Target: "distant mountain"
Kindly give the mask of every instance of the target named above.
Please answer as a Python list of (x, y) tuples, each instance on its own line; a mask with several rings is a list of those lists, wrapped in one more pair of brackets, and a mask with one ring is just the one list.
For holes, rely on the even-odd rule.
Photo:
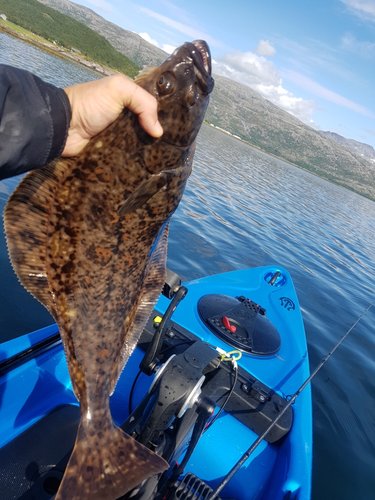
[(76, 19), (105, 37), (112, 45), (116, 49), (124, 54), (139, 66), (159, 65), (167, 57), (165, 52), (146, 41), (137, 34), (121, 28), (115, 24), (106, 20), (87, 7), (82, 6), (66, 0), (39, 0), (40, 2)]
[(335, 141), (339, 144), (345, 147), (354, 153), (375, 163), (375, 149), (371, 146), (367, 144), (351, 139), (346, 138), (336, 133), (328, 131), (322, 131), (321, 134)]
[[(330, 132), (320, 132), (308, 126), (261, 96), (249, 87), (220, 76), (215, 75), (216, 84), (206, 117), (209, 122), (237, 136), (262, 150), (310, 171), (315, 174), (346, 187), (375, 201), (375, 165), (373, 148)], [(66, 0), (39, 0), (39, 1), (75, 18), (104, 36), (116, 48), (140, 66), (159, 64), (167, 56), (162, 50), (145, 41), (137, 34), (123, 29), (107, 21), (91, 10)]]
[(244, 140), (265, 151), (310, 171), (315, 174), (349, 188), (363, 195), (375, 200), (375, 164), (350, 150), (340, 145), (333, 139), (322, 134), (262, 97), (259, 93), (246, 86), (223, 77), (215, 76), (216, 85), (213, 98), (211, 102), (206, 116), (209, 122), (230, 131)]

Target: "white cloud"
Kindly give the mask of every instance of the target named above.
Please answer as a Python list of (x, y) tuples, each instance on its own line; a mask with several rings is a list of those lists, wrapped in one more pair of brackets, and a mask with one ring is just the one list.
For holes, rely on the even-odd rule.
[(280, 84), (276, 86), (267, 86), (259, 85), (255, 87), (262, 95), (272, 102), (306, 123), (310, 125), (314, 125), (313, 114), (315, 110), (315, 104), (311, 101), (296, 96), (291, 92), (284, 88), (280, 80)]
[(295, 116), (306, 123), (313, 124), (312, 116), (314, 109), (314, 105), (312, 102), (296, 96), (288, 90), (284, 88), (281, 78), (275, 66), (264, 57), (251, 52), (237, 53), (225, 56), (222, 60), (214, 62), (214, 68), (217, 73), (235, 80), (252, 88), (272, 102)]
[(268, 40), (260, 40), (260, 41), (256, 49), (256, 53), (261, 56), (272, 56), (274, 55), (276, 51), (275, 49)]
[(215, 39), (208, 34), (203, 32), (188, 24), (171, 18), (158, 13), (146, 7), (140, 7), (140, 11), (148, 16), (153, 18), (167, 26), (187, 36), (192, 39), (204, 39), (209, 43), (215, 45), (220, 45), (220, 42)]
[(169, 54), (173, 53), (174, 51), (177, 47), (169, 44), (162, 44), (161, 46), (162, 50), (163, 50)]
[(171, 54), (176, 48), (177, 47), (169, 44), (160, 44), (154, 39), (146, 32), (141, 32), (139, 33), (138, 33), (143, 39), (155, 46), (164, 50), (166, 53)]
[(372, 111), (358, 103), (347, 98), (323, 86), (317, 82), (301, 74), (291, 70), (283, 72), (287, 77), (296, 84), (315, 95), (330, 102), (345, 108), (372, 119), (374, 120), (375, 116)]
[(151, 44), (156, 46), (159, 47), (159, 46), (158, 42), (154, 39), (146, 32), (142, 32), (138, 33), (142, 38)]
[(365, 57), (372, 57), (375, 53), (375, 42), (365, 41), (358, 40), (356, 37), (349, 33), (346, 33), (341, 39), (341, 46), (346, 50), (353, 52), (358, 55)]
[(351, 12), (359, 17), (364, 20), (375, 22), (375, 4), (374, 0), (342, 0), (343, 3), (348, 7)]
[[(298, 97), (287, 89), (277, 69), (272, 62), (261, 56), (251, 52), (229, 54), (214, 64), (215, 72), (247, 85), (257, 91), (270, 101), (289, 112), (306, 123), (312, 124), (315, 105), (313, 101)], [(370, 109), (327, 88), (298, 71), (283, 69), (283, 78), (298, 86), (313, 95), (364, 116), (373, 119), (375, 115)], [(346, 43), (349, 48), (360, 50), (373, 50), (372, 45), (364, 44), (353, 38), (348, 37), (341, 43)]]
[(268, 61), (267, 59), (252, 52), (239, 52), (225, 55), (220, 61), (226, 71), (237, 77), (236, 79), (242, 78), (243, 83), (250, 85), (258, 84), (258, 83), (274, 85), (279, 83), (280, 78), (278, 72), (272, 62)]

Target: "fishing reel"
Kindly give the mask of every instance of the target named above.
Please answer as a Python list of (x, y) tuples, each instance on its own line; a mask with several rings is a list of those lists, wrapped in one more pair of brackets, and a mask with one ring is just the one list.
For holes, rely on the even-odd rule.
[[(148, 392), (142, 401), (130, 416), (125, 427), (126, 431), (132, 435), (141, 443), (157, 452), (163, 451), (163, 457), (169, 461), (173, 454), (172, 449), (178, 448), (183, 434), (180, 427), (186, 427), (186, 422), (200, 414), (206, 413), (208, 419), (214, 411), (214, 403), (202, 393), (202, 387), (208, 375), (216, 370), (220, 363), (220, 354), (207, 344), (197, 340), (181, 354), (174, 354), (157, 370), (155, 378)], [(173, 437), (170, 430), (173, 430)]]
[[(168, 471), (161, 477), (154, 477), (148, 480), (128, 498), (135, 498), (144, 500), (154, 498), (161, 498), (167, 494), (167, 498), (174, 498), (172, 491), (184, 469), (203, 432), (214, 412), (215, 404), (211, 399), (204, 394), (204, 385), (207, 378), (215, 372), (221, 361), (219, 353), (207, 344), (197, 340), (181, 354), (174, 354), (161, 366), (157, 369), (155, 378), (148, 392), (138, 407), (133, 411), (124, 427), (125, 431), (146, 446), (161, 456), (172, 465)], [(182, 461), (177, 465), (177, 460), (183, 455)]]

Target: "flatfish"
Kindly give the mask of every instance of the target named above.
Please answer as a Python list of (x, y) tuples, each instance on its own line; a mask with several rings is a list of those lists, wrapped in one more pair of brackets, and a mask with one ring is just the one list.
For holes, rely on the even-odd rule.
[(113, 424), (108, 399), (113, 392), (120, 374), (135, 346), (160, 292), (164, 281), (167, 244), (168, 221), (181, 199), (192, 165), (196, 137), (202, 123), (213, 86), (209, 48), (203, 40), (181, 45), (161, 66), (143, 72), (136, 81), (158, 100), (158, 116), (165, 132), (160, 139), (151, 138), (141, 128), (135, 115), (127, 110), (110, 126), (91, 141), (79, 156), (69, 159), (61, 159), (27, 175), (11, 197), (5, 211), (5, 227), (9, 251), (14, 268), (21, 282), (53, 315), (59, 327), (74, 391), (80, 403), (81, 418), (74, 447), (56, 498), (61, 499), (115, 499), (126, 493), (147, 478), (166, 469), (168, 465), (160, 456), (140, 444)]

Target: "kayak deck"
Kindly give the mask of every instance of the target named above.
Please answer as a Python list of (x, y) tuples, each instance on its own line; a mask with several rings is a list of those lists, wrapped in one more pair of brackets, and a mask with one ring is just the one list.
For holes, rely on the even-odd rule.
[[(204, 295), (213, 293), (249, 297), (266, 309), (267, 315), (279, 331), (281, 342), (277, 354), (262, 356), (242, 353), (239, 363), (239, 375), (234, 393), (221, 416), (204, 433), (186, 467), (185, 472), (191, 472), (214, 488), (272, 419), (272, 408), (282, 408), (288, 394), (293, 394), (309, 374), (305, 335), (298, 300), (288, 271), (275, 266), (261, 268), (238, 271), (208, 277), (186, 283), (188, 294), (173, 314), (174, 334), (168, 337), (169, 344), (164, 347), (166, 360), (170, 351), (178, 351), (178, 345), (201, 340), (226, 352), (234, 349), (209, 330), (200, 317), (197, 308), (198, 301)], [(73, 392), (56, 324), (3, 344), (0, 353), (0, 422), (0, 468), (4, 473), (1, 488), (6, 494), (2, 498), (30, 498), (37, 493), (37, 498), (50, 498), (63, 471), (73, 443), (79, 418), (79, 408)], [(274, 434), (261, 444), (226, 487), (221, 496), (242, 499), (310, 498), (312, 447), (311, 426), (311, 395), (308, 387), (295, 402), (293, 414), (289, 413)], [(121, 426), (129, 414), (129, 407), (137, 407), (154, 378), (141, 373), (133, 387), (146, 346), (152, 337), (152, 321), (123, 371), (110, 402), (114, 421)], [(163, 314), (170, 301), (161, 296), (155, 310)], [(251, 394), (246, 394), (246, 381), (256, 383)], [(276, 271), (280, 273), (274, 284), (269, 285), (269, 276), (274, 276)], [(223, 387), (227, 375), (223, 374)]]

